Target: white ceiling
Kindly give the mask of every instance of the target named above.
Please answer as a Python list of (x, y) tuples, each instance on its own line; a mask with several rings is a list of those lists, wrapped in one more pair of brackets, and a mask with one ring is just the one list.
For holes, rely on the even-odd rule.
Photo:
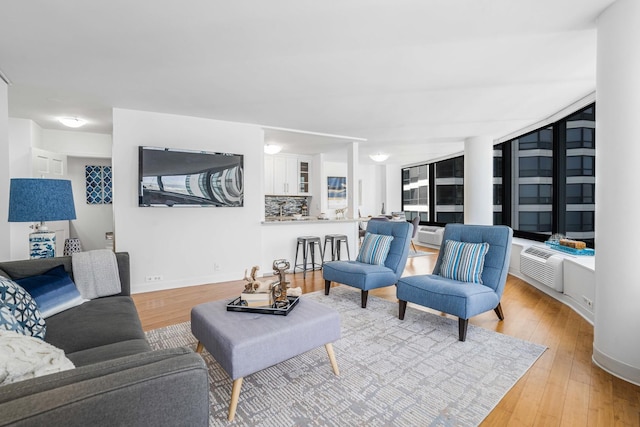
[[(480, 135), (500, 137), (537, 122), (595, 91), (596, 17), (615, 0), (248, 0), (243, 1), (179, 0), (3, 0), (0, 18), (0, 69), (9, 80), (9, 117), (30, 118), (46, 129), (60, 129), (56, 116), (78, 116), (90, 121), (81, 132), (112, 133), (111, 107), (126, 108), (218, 119), (365, 139), (359, 149), (363, 162), (370, 153), (381, 151), (392, 154), (388, 162), (408, 164), (462, 151), (464, 138)], [(282, 142), (286, 151), (310, 153), (340, 149), (351, 140), (267, 129), (266, 140)]]

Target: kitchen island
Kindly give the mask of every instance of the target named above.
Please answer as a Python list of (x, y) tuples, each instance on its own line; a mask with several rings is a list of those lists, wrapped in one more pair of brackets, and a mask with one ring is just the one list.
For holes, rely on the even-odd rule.
[[(297, 220), (284, 216), (282, 220), (269, 218), (262, 222), (262, 256), (263, 264), (259, 273), (266, 275), (272, 274), (272, 262), (276, 259), (286, 259), (291, 264), (291, 270), (294, 269), (297, 238), (303, 236), (315, 236), (321, 238), (321, 246), (324, 247), (324, 237), (328, 234), (343, 234), (348, 236), (350, 254), (353, 261), (357, 255), (359, 247), (358, 219), (318, 219), (314, 217), (307, 217)], [(298, 256), (298, 263), (302, 265), (302, 249)], [(346, 250), (342, 250), (342, 257), (346, 260)], [(325, 260), (331, 260), (331, 254), (327, 253)], [(320, 258), (319, 254), (316, 254), (316, 259)], [(329, 252), (329, 244), (326, 248)]]

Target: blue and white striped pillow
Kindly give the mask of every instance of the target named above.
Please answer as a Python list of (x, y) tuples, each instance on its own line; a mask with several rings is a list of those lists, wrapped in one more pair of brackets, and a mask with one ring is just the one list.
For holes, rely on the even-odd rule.
[(364, 239), (359, 252), (356, 261), (369, 264), (378, 265), (383, 265), (389, 252), (391, 243), (393, 239), (393, 236), (385, 235), (380, 235), (366, 232)]
[(489, 248), (489, 243), (472, 243), (447, 240), (445, 244), (444, 252), (440, 268), (440, 276), (458, 281), (482, 284), (482, 273), (484, 265), (485, 256)]

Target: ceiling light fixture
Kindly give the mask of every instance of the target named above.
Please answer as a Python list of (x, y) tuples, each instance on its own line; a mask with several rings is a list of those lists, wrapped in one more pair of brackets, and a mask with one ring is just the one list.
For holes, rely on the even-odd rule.
[(68, 127), (74, 128), (78, 128), (86, 124), (87, 122), (86, 120), (78, 118), (79, 117), (61, 117), (57, 119), (60, 123)]
[(280, 152), (282, 148), (280, 145), (272, 144), (265, 144), (264, 147), (264, 152), (267, 154), (276, 154)]
[(389, 158), (389, 154), (381, 153), (370, 154), (369, 156), (371, 159), (377, 162), (382, 162), (388, 159)]

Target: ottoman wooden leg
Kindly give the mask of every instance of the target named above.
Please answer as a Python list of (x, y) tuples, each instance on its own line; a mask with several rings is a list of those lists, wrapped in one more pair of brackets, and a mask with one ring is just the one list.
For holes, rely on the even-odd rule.
[(339, 376), (339, 370), (335, 356), (333, 348), (332, 343), (327, 343), (329, 344), (325, 344), (325, 347), (330, 360), (331, 365), (336, 376)]
[(201, 354), (203, 350), (203, 344), (199, 341), (198, 341), (196, 349), (196, 353), (200, 353)]
[(240, 377), (233, 381), (231, 400), (229, 408), (228, 419), (229, 421), (233, 421), (235, 414), (238, 402), (243, 379), (244, 378)]

